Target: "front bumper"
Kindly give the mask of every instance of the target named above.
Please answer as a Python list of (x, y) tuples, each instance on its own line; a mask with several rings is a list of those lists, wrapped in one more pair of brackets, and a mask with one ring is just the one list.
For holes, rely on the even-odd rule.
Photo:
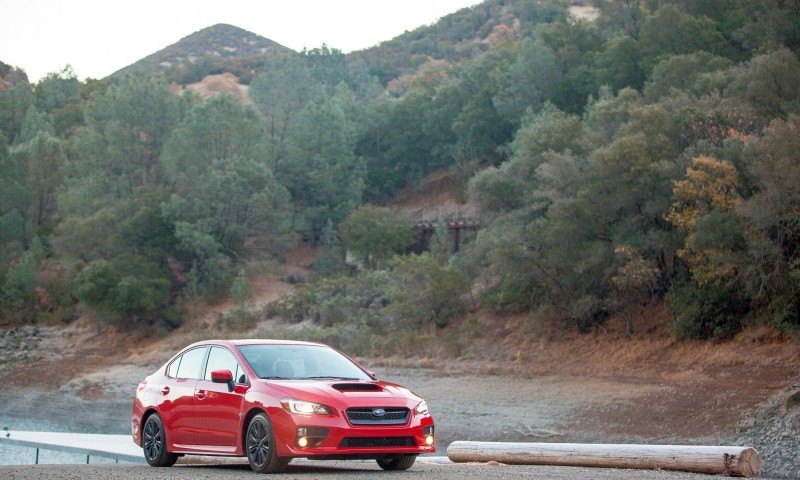
[[(422, 416), (412, 415), (407, 424), (395, 426), (355, 426), (350, 424), (347, 419), (339, 415), (325, 416), (303, 416), (283, 412), (273, 417), (273, 426), (275, 430), (279, 455), (295, 457), (334, 457), (338, 458), (355, 457), (378, 457), (395, 454), (427, 454), (436, 452), (435, 445), (426, 443), (427, 432), (433, 432), (434, 420), (428, 415)], [(320, 441), (305, 447), (299, 447), (297, 440), (297, 430), (300, 428), (327, 430), (327, 435)], [(345, 446), (349, 444), (363, 444), (360, 439), (372, 444), (371, 439), (383, 439), (398, 440), (404, 437), (404, 441), (390, 443), (403, 443), (403, 446)], [(359, 440), (353, 441), (344, 441), (345, 438)]]

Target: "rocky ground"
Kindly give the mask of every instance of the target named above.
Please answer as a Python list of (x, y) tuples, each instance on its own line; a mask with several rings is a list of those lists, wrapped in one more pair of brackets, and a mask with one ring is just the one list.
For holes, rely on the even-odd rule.
[(735, 441), (739, 444), (754, 445), (762, 456), (764, 467), (762, 475), (766, 476), (796, 480), (800, 478), (800, 384), (796, 384), (775, 396), (772, 400), (759, 407), (754, 414), (740, 423), (741, 433)]

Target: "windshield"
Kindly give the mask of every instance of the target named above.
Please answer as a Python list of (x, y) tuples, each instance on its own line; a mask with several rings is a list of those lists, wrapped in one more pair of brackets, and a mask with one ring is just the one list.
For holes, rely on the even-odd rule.
[(258, 377), (265, 379), (310, 379), (353, 380), (372, 380), (369, 376), (351, 361), (340, 353), (328, 347), (312, 345), (265, 345), (243, 345), (238, 348)]

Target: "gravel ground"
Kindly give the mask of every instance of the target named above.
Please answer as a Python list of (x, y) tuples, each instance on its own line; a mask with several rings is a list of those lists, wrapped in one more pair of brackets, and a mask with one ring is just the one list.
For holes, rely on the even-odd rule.
[[(513, 479), (520, 478), (543, 479), (600, 480), (665, 480), (672, 479), (679, 480), (702, 479), (707, 480), (712, 477), (705, 475), (660, 471), (602, 469), (564, 467), (522, 466), (476, 464), (456, 464), (446, 465), (418, 463), (407, 472), (383, 472), (371, 461), (340, 462), (326, 461), (322, 462), (305, 462), (290, 465), (285, 474), (275, 478), (299, 478), (312, 476), (316, 479), (341, 478), (390, 478), (397, 480), (425, 477), (429, 478), (461, 480), (466, 478), (495, 479)], [(252, 472), (247, 465), (199, 466), (177, 466), (170, 468), (158, 469), (146, 466), (121, 465), (86, 465), (14, 466), (0, 467), (0, 477), (8, 480), (25, 479), (110, 479), (120, 480), (133, 479), (162, 479), (166, 480), (181, 479), (261, 478)]]
[(764, 467), (761, 474), (767, 476), (786, 479), (800, 479), (800, 384), (796, 384), (779, 395), (772, 401), (767, 403), (757, 410), (754, 415), (746, 419), (740, 423), (741, 436), (736, 440), (740, 444), (754, 445), (761, 455)]

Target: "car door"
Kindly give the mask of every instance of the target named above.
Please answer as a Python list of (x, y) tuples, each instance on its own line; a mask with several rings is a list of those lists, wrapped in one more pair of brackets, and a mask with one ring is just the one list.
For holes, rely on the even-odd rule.
[(195, 393), (198, 380), (201, 376), (208, 348), (204, 346), (188, 350), (171, 362), (167, 369), (163, 384), (160, 388), (158, 393), (161, 397), (159, 403), (159, 412), (165, 427), (169, 444), (174, 445), (198, 445), (199, 438), (194, 419), (194, 413)]
[[(220, 452), (234, 451), (240, 436), (240, 424), (243, 401), (243, 393), (247, 390), (240, 380), (247, 380), (241, 377), (242, 370), (236, 358), (230, 350), (221, 346), (211, 346), (203, 378), (197, 382), (195, 396), (194, 416), (200, 439), (201, 445), (219, 447)], [(215, 383), (211, 382), (211, 373), (215, 370), (230, 370), (239, 385), (231, 392), (227, 384)]]

